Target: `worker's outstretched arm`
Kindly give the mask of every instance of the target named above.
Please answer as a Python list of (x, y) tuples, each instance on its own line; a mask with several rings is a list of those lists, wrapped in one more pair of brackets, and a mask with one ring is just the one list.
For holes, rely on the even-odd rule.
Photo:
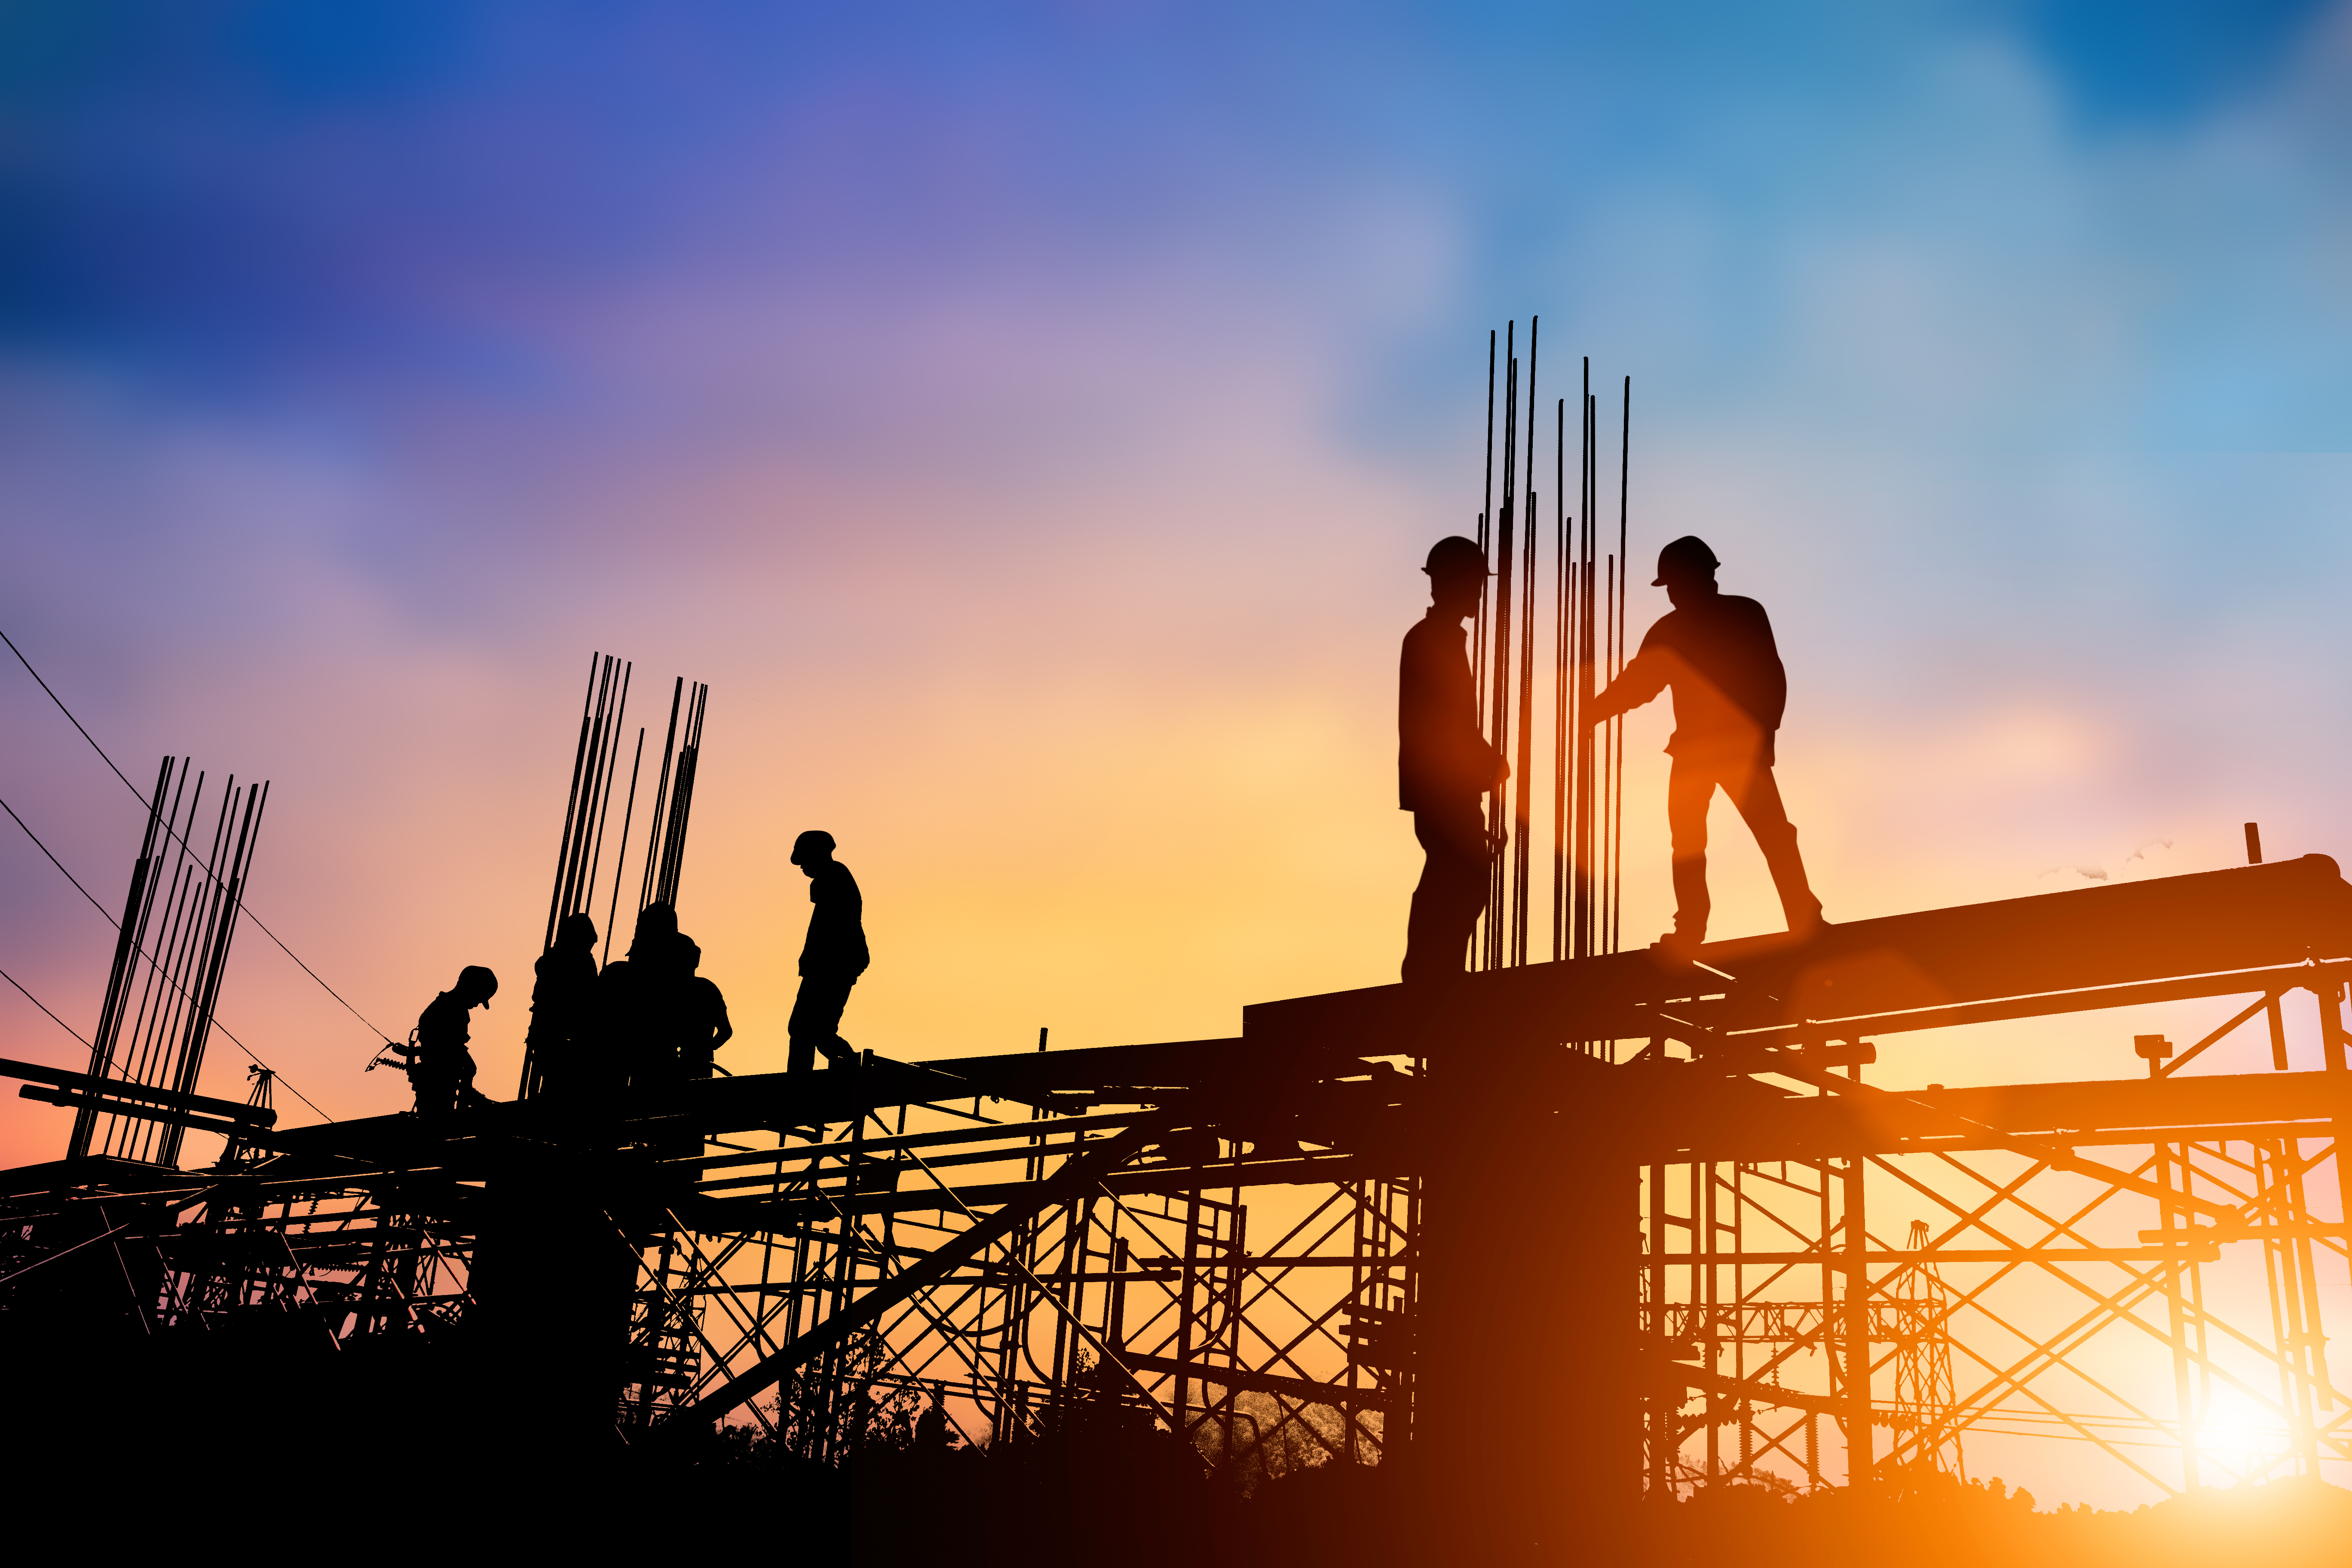
[(1585, 723), (1594, 726), (1654, 700), (1665, 687), (1672, 674), (1666, 656), (1645, 647), (1621, 673), (1619, 677), (1584, 710)]

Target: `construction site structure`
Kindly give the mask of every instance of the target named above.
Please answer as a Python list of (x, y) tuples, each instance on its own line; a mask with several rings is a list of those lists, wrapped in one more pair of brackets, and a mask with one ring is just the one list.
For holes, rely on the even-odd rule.
[[(1805, 941), (1769, 935), (1708, 943), (1688, 962), (1619, 947), (1623, 735), (1578, 717), (1626, 645), (1623, 433), (1615, 550), (1602, 549), (1601, 406), (1586, 383), (1572, 514), (1564, 398), (1555, 406), (1553, 529), (1542, 547), (1532, 328), (1527, 370), (1500, 356), (1501, 462), (1490, 437), (1477, 539), (1498, 571), (1473, 646), (1487, 739), (1515, 764), (1489, 822), (1513, 835), (1465, 975), (1246, 1005), (1231, 1037), (933, 1058), (679, 1081), (591, 1111), (532, 1093), (442, 1122), (404, 1114), (289, 1129), (267, 1102), (203, 1098), (180, 1078), (0, 1063), (33, 1097), (228, 1144), (213, 1165), (187, 1170), (158, 1146), (69, 1145), (66, 1160), (0, 1173), (0, 1337), (12, 1352), (204, 1338), (266, 1321), (320, 1355), (462, 1345), (480, 1391), (544, 1436), (658, 1447), (727, 1423), (751, 1426), (803, 1462), (835, 1465), (924, 1419), (982, 1446), (1022, 1442), (1084, 1406), (1160, 1425), (1241, 1485), (1285, 1455), (1398, 1468), (1456, 1554), (1601, 1538), (1642, 1504), (1717, 1486), (1910, 1489), (1967, 1472), (1971, 1449), (2046, 1438), (2100, 1457), (2151, 1496), (2352, 1465), (2352, 1405), (2331, 1380), (2322, 1304), (2347, 1286), (2343, 1122), (2352, 1104), (2343, 1004), (2352, 968), (2352, 888), (2324, 856), (1839, 923)], [(2117, 1026), (2111, 1052), (2030, 1083), (1962, 1089), (1868, 1081), (1879, 1039), (1932, 1029), (1963, 1060), (1974, 1029), (2115, 1016), (2160, 1004), (2212, 1013), (2187, 1047)], [(592, 665), (549, 918), (617, 909), (625, 854), (605, 854), (629, 671)], [(617, 843), (646, 842), (633, 891), (675, 904), (705, 697), (677, 686), (648, 830), (636, 828), (637, 751)]]
[[(2352, 1098), (2341, 1003), (2352, 965), (2352, 886), (2313, 858), (1841, 925), (1803, 947), (1769, 937), (1712, 944), (1687, 968), (1638, 952), (1251, 1006), (1237, 1037), (693, 1081), (592, 1125), (533, 1101), (493, 1106), (446, 1131), (404, 1115), (292, 1129), (228, 1100), (168, 1106), (51, 1072), (121, 1115), (235, 1127), (240, 1155), (200, 1171), (93, 1153), (6, 1173), (5, 1332), (70, 1310), (131, 1335), (217, 1326), (238, 1312), (293, 1314), (338, 1343), (492, 1325), (539, 1366), (533, 1406), (610, 1435), (749, 1420), (820, 1461), (936, 1403), (970, 1442), (1004, 1442), (1071, 1398), (1117, 1397), (1190, 1437), (1211, 1462), (1242, 1463), (1286, 1429), (1347, 1463), (1412, 1454), (1422, 1483), (1476, 1502), (1498, 1538), (1536, 1540), (1695, 1486), (1745, 1479), (1889, 1487), (1952, 1465), (1972, 1430), (2031, 1430), (2093, 1445), (2160, 1492), (2347, 1460), (2347, 1404), (2327, 1371), (2319, 1301), (2345, 1280), (2339, 1131)], [(2200, 998), (2231, 999), (2218, 1027), (2145, 1076), (1965, 1089), (1889, 1089), (1864, 1082), (1874, 1036)], [(2316, 1067), (2188, 1077), (2174, 1069), (2299, 995), (2318, 1014)], [(2215, 1442), (2216, 1401), (2252, 1415), (2275, 1440)]]

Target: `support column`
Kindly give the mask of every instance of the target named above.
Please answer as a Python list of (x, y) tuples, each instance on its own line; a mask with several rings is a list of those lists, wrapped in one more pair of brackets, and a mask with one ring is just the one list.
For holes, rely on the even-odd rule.
[[(2197, 1439), (2187, 1312), (2182, 1284), (2183, 1265), (2176, 1256), (2161, 1265), (2168, 1311), (2169, 1342), (2172, 1354), (2184, 1490), (2194, 1491), (2201, 1485)], [(2166, 1196), (2158, 1200), (2158, 1226), (2168, 1247), (2189, 1239), (2179, 1232), (2182, 1209), (2170, 1201), (2172, 1157), (2171, 1147), (2160, 1142), (2153, 1146), (2155, 1184)], [(2189, 1171), (2185, 1158), (2181, 1161), (2182, 1192), (2189, 1191)]]
[(1666, 1253), (1667, 1249), (1666, 1168), (1663, 1163), (1646, 1166), (1648, 1250), (1645, 1269), (1649, 1321), (1643, 1327), (1647, 1348), (1655, 1352), (1660, 1363), (1646, 1387), (1648, 1437), (1647, 1491), (1654, 1500), (1671, 1497), (1673, 1463), (1676, 1448), (1677, 1418), (1685, 1392), (1671, 1357), (1672, 1308), (1667, 1299)]
[(1624, 1542), (1641, 1483), (1640, 1168), (1616, 1148), (1628, 1076), (1555, 1046), (1483, 1053), (1477, 1068), (1433, 1063), (1425, 1133), (1432, 1154), (1423, 1211), (1414, 1460), (1429, 1561), (1513, 1563), (1575, 1552), (1601, 1562)]
[[(1847, 1155), (1844, 1177), (1844, 1255), (1843, 1265), (1846, 1280), (1843, 1311), (1846, 1357), (1844, 1394), (1848, 1406), (1844, 1420), (1848, 1447), (1848, 1486), (1866, 1489), (1874, 1483), (1875, 1445), (1871, 1393), (1870, 1289), (1867, 1259), (1868, 1247), (1865, 1184), (1866, 1155), (1857, 1151)], [(1863, 1074), (1860, 1062), (1849, 1064), (1847, 1076), (1858, 1081)]]

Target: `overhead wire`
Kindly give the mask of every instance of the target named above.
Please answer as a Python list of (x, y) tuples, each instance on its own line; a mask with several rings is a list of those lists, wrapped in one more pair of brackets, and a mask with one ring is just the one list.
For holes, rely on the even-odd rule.
[[(64, 865), (39, 837), (5, 800), (0, 800), (0, 811), (5, 811), (48, 860), (76, 889), (110, 925), (120, 931), (120, 922)], [(274, 1079), (297, 1099), (324, 1120), (331, 1121), (335, 1120), (314, 1102), (310, 1101), (298, 1088), (285, 1079), (283, 1074), (273, 1068), (215, 1017), (213, 1021), (212, 1026), (217, 1029), (258, 1066), (272, 1073)], [(49, 694), (54, 701), (58, 701), (58, 706), (83, 734), (86, 739), (89, 739), (88, 732), (64, 706), (32, 668), (11, 640), (6, 638), (5, 632), (0, 632), (0, 641), (6, 641), (12, 651), (16, 653), (21, 662), (25, 662), (26, 668)], [(8, 983), (22, 994), (37, 1007), (65, 1028), (86, 1047), (89, 1045), (89, 1041), (80, 1036), (21, 984), (12, 977), (1, 976), (8, 979)], [(98, 748), (95, 741), (91, 739), (90, 743), (99, 751), (102, 759), (106, 760), (110, 768), (115, 768), (110, 758), (107, 757), (102, 748)], [(185, 991), (176, 980), (171, 980), (174, 989), (180, 991), (184, 1000), (187, 999)], [(121, 776), (119, 767), (115, 769), (118, 777)], [(133, 795), (140, 794), (133, 785)], [(141, 795), (143, 805), (145, 797)], [(257, 918), (255, 924), (260, 924)], [(297, 957), (296, 961), (299, 965), (300, 962)], [(247, 918), (252, 918), (247, 910)], [(294, 957), (289, 952), (288, 956)], [(362, 1022), (367, 1022), (362, 1017)]]
[[(0, 800), (0, 811), (5, 811), (59, 871), (110, 925), (120, 931), (120, 922), (89, 892), (5, 800)], [(270, 1072), (277, 1082), (327, 1121), (335, 1120), (278, 1072), (215, 1017), (211, 1025), (258, 1066)], [(0, 973), (7, 982), (87, 1047), (91, 1044), (11, 976)], [(166, 977), (185, 1001), (190, 999), (177, 981)]]
[(70, 872), (24, 820), (4, 799), (0, 799), (0, 811), (5, 811), (43, 854), (102, 916), (114, 924), (113, 918), (100, 902)]
[(44, 1004), (25, 986), (4, 970), (0, 970), (0, 979), (4, 979), (40, 1010), (87, 1048), (91, 1044)]
[[(143, 805), (149, 805), (146, 795), (127, 776), (31, 664), (19, 647), (0, 628), (0, 643), (5, 643), (45, 692), (107, 765)], [(291, 961), (373, 1034), (378, 1041), (388, 1041), (391, 1037), (369, 1020), (299, 957), (256, 915), (239, 899), (239, 912), (242, 917), (250, 921)], [(371, 1045), (371, 1052), (378, 1047)]]

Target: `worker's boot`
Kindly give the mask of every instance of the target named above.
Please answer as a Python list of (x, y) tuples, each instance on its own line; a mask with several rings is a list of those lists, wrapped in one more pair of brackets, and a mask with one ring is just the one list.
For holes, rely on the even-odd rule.
[(1690, 961), (1704, 943), (1711, 910), (1711, 901), (1706, 884), (1705, 855), (1677, 857), (1671, 861), (1672, 880), (1676, 898), (1675, 927), (1654, 945), (1658, 952), (1680, 961)]
[(1678, 927), (1664, 933), (1652, 944), (1653, 951), (1666, 959), (1678, 963), (1693, 963), (1704, 942), (1703, 935), (1692, 936)]

